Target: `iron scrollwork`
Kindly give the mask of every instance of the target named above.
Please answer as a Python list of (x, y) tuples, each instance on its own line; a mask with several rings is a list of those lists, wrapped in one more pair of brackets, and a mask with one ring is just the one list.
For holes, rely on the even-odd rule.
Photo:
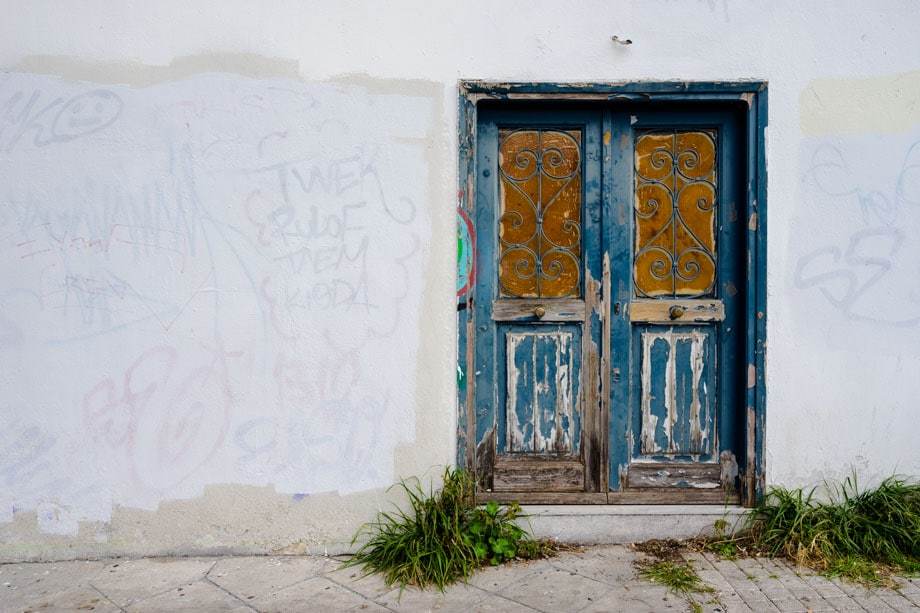
[(716, 199), (716, 148), (714, 134), (708, 131), (680, 132), (646, 132), (637, 138), (635, 153), (635, 174), (636, 178), (634, 283), (637, 297), (675, 297), (688, 298), (713, 295), (716, 278), (716, 248), (715, 239)]
[(499, 257), (499, 278), (501, 295), (511, 297), (576, 297), (581, 293), (581, 135), (580, 131), (542, 130), (502, 130), (500, 134), (500, 165), (501, 213), (499, 221), (500, 252)]

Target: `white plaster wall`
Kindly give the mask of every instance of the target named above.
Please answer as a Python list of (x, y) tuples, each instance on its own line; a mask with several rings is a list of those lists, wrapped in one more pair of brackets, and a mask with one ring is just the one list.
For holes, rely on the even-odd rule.
[[(2, 2), (0, 26), (0, 443), (0, 555), (12, 558), (208, 550), (267, 551), (315, 550), (346, 539), (384, 500), (382, 490), (400, 475), (424, 474), (454, 458), (456, 85), (459, 78), (562, 81), (763, 79), (769, 81), (769, 287), (767, 460), (769, 484), (809, 485), (857, 470), (870, 481), (894, 471), (920, 475), (916, 420), (920, 381), (920, 15), (914, 2), (732, 2), (727, 0), (616, 2), (223, 2)], [(635, 41), (628, 47), (611, 43), (613, 34)]]

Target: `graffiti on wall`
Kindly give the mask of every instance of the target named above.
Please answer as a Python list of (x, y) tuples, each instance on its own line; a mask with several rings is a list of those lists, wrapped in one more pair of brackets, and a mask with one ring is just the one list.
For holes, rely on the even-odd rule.
[(80, 520), (107, 520), (114, 505), (152, 509), (163, 500), (199, 495), (209, 483), (269, 484), (292, 494), (358, 491), (391, 484), (394, 449), (414, 434), (414, 369), (428, 221), (425, 143), (436, 106), (428, 96), (374, 94), (357, 84), (306, 83), (209, 74), (143, 88), (101, 87), (31, 74), (10, 74), (0, 85), (0, 360), (0, 522), (23, 512), (39, 512), (42, 530), (74, 533)]
[[(803, 174), (802, 188), (804, 209), (797, 211), (801, 227), (811, 228), (812, 238), (802, 243), (803, 248), (795, 263), (794, 284), (800, 290), (820, 296), (824, 304), (848, 321), (890, 328), (920, 328), (920, 278), (916, 273), (916, 263), (920, 258), (920, 134), (901, 138), (887, 136), (884, 143), (873, 142), (872, 138), (827, 138), (809, 143), (802, 154), (808, 163)], [(865, 154), (867, 149), (878, 152), (869, 158)]]
[(475, 281), (475, 229), (468, 213), (462, 208), (458, 206), (457, 213), (457, 297), (462, 301), (472, 288)]

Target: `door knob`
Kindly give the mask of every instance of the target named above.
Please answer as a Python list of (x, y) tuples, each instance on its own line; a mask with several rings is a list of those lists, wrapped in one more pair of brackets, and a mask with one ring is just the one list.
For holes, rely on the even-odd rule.
[(544, 307), (542, 306), (536, 306), (533, 310), (534, 317), (541, 318), (547, 313)]
[(675, 320), (681, 318), (685, 313), (685, 307), (678, 305), (672, 305), (668, 311), (670, 320)]

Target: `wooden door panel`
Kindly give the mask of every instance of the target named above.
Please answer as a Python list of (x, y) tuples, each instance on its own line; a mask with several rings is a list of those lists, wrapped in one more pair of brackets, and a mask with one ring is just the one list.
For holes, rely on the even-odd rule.
[(705, 463), (667, 463), (642, 462), (631, 465), (629, 475), (629, 488), (659, 488), (663, 487), (702, 490), (713, 490), (721, 487), (721, 468), (719, 464)]
[(716, 363), (712, 328), (702, 327), (676, 326), (665, 327), (649, 326), (638, 330), (639, 395), (641, 399), (640, 418), (639, 455), (652, 457), (661, 456), (685, 456), (696, 461), (711, 460), (715, 431), (714, 393), (717, 388), (715, 379)]
[(580, 331), (577, 326), (541, 326), (536, 329), (517, 326), (505, 332), (505, 386), (506, 394), (505, 419), (507, 438), (502, 452), (513, 454), (523, 453), (575, 455), (580, 449), (581, 413), (578, 401), (581, 350)]
[(654, 490), (681, 492), (687, 503), (734, 495), (735, 482), (720, 462), (721, 452), (732, 450), (736, 439), (732, 431), (724, 441), (719, 434), (735, 421), (732, 413), (739, 409), (734, 354), (738, 336), (739, 258), (743, 230), (733, 210), (739, 196), (735, 162), (737, 130), (731, 112), (638, 112), (631, 120), (628, 148), (615, 159), (622, 161), (614, 188), (632, 204), (630, 232), (611, 231), (611, 251), (622, 251), (622, 239), (629, 237), (628, 263), (620, 262), (620, 269), (630, 280), (617, 289), (627, 301), (626, 316), (613, 324), (615, 337), (622, 343), (611, 350), (624, 352), (628, 390), (625, 395), (614, 393), (628, 417), (615, 422), (624, 430), (610, 434), (613, 440), (626, 435), (630, 449), (624, 454), (614, 451), (622, 494), (646, 494)]
[(494, 492), (582, 492), (585, 486), (585, 467), (583, 462), (576, 460), (562, 460), (522, 455), (523, 456), (499, 457), (494, 465)]
[(596, 309), (600, 273), (601, 145), (601, 111), (557, 107), (541, 112), (492, 111), (480, 113), (476, 211), (477, 273), (474, 316), (476, 330), (475, 371), (477, 481), (482, 492), (576, 493), (601, 490), (600, 480), (599, 433), (599, 366), (597, 358), (601, 330)]
[[(725, 309), (718, 291), (719, 267), (718, 220), (723, 208), (720, 201), (719, 134), (717, 129), (698, 127), (676, 128), (637, 128), (634, 133), (633, 281), (634, 295), (630, 319), (633, 328), (631, 348), (637, 390), (633, 397), (638, 424), (628, 482), (630, 487), (695, 487), (690, 481), (670, 476), (693, 470), (720, 470), (712, 461), (716, 426), (718, 348), (715, 338)], [(641, 462), (649, 460), (675, 464), (671, 470), (655, 469), (652, 480)]]

